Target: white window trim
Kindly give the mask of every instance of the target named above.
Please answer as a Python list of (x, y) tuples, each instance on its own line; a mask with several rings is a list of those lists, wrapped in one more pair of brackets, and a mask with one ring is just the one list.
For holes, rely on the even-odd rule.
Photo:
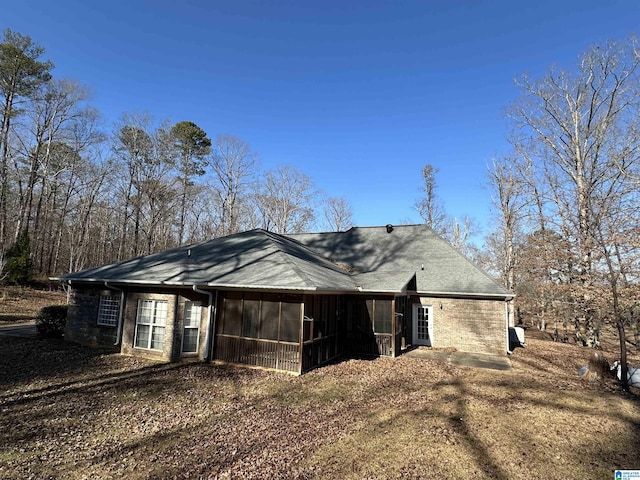
[(98, 311), (97, 324), (101, 326), (108, 326), (113, 327), (117, 326), (120, 306), (120, 298), (116, 295), (101, 295), (99, 305)]
[[(144, 299), (138, 299), (135, 328), (134, 342), (133, 344), (134, 348), (156, 351), (163, 351), (164, 348), (156, 349), (158, 348), (151, 348), (151, 345), (153, 337), (154, 329), (159, 328), (163, 328), (163, 344), (164, 342), (164, 336), (166, 332), (166, 323), (167, 317), (166, 313), (164, 319), (161, 319), (163, 323), (158, 323), (158, 315), (157, 308), (158, 304), (166, 304), (168, 308), (168, 303), (166, 300)], [(141, 306), (146, 302), (152, 302), (153, 319), (151, 319), (151, 323), (140, 321)], [(138, 326), (141, 325), (149, 326), (149, 337), (147, 342), (147, 346), (139, 346), (137, 341), (138, 333)], [(165, 314), (167, 311), (165, 308)]]
[[(201, 302), (187, 301), (184, 307), (183, 330), (182, 340), (181, 353), (186, 354), (197, 354), (199, 350), (200, 332), (200, 326), (202, 319), (202, 306)], [(197, 329), (196, 344), (196, 351), (184, 351), (184, 341), (185, 337), (184, 332), (188, 329)], [(187, 308), (188, 305), (191, 305), (193, 316), (193, 307), (198, 307), (199, 314), (197, 316), (196, 326), (187, 326), (186, 322), (186, 318)]]

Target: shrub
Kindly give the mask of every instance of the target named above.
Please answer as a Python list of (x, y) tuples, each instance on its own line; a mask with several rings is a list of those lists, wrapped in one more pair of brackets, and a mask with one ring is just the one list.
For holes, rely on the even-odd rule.
[(28, 283), (31, 277), (32, 271), (32, 263), (30, 257), (30, 239), (25, 229), (19, 235), (15, 243), (5, 254), (4, 263), (0, 276), (4, 277), (9, 284), (20, 285), (24, 285)]
[(41, 308), (36, 318), (36, 326), (39, 334), (43, 336), (48, 336), (61, 337), (64, 333), (67, 316), (67, 305), (52, 305)]

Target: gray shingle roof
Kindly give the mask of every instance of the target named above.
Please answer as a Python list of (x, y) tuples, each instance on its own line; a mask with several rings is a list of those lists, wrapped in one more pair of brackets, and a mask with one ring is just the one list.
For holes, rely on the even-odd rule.
[(354, 283), (345, 271), (328, 260), (313, 252), (303, 245), (282, 236), (261, 230), (254, 230), (219, 238), (198, 244), (174, 249), (61, 276), (60, 280), (173, 285), (203, 285), (254, 288), (268, 288), (302, 290), (324, 289), (329, 290), (354, 290)]
[(83, 282), (103, 282), (157, 285), (193, 285), (217, 287), (296, 290), (308, 291), (381, 292), (404, 292), (415, 276), (419, 293), (506, 296), (510, 294), (424, 225), (396, 226), (389, 234), (385, 227), (355, 227), (346, 232), (290, 235), (284, 236), (258, 229), (214, 239), (209, 241), (65, 275), (57, 280)]
[(454, 248), (425, 225), (395, 225), (389, 233), (386, 227), (355, 227), (345, 232), (331, 233), (289, 235), (313, 250), (337, 263), (349, 265), (354, 271), (362, 273), (369, 272), (385, 273), (398, 272), (416, 272), (417, 291), (421, 293), (502, 296), (511, 296), (508, 291), (458, 252)]

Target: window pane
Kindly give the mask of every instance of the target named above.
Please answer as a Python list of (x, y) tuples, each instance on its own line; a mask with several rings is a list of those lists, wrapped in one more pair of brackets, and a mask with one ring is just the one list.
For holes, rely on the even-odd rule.
[(243, 308), (243, 322), (242, 337), (257, 338), (258, 334), (259, 310), (260, 302), (257, 300), (245, 300)]
[(237, 299), (225, 298), (223, 305), (224, 311), (223, 334), (240, 336), (241, 326), (241, 317), (242, 299)]
[(149, 348), (159, 350), (163, 350), (164, 346), (164, 334), (165, 328), (158, 326), (154, 326), (152, 330), (151, 347)]
[(182, 351), (186, 353), (194, 353), (198, 351), (198, 329), (194, 328), (185, 328), (184, 333), (183, 340), (183, 344)]
[(260, 317), (260, 338), (271, 340), (278, 340), (279, 307), (279, 302), (269, 301), (262, 301), (262, 305)]
[(374, 328), (376, 333), (391, 333), (392, 319), (391, 300), (375, 300), (375, 315)]
[(185, 304), (184, 327), (199, 327), (201, 320), (201, 304), (198, 302), (186, 302)]
[(136, 332), (136, 337), (135, 346), (141, 348), (148, 348), (149, 344), (149, 338), (150, 326), (146, 325), (137, 325)]
[(362, 326), (367, 330), (364, 330), (370, 332), (373, 327), (374, 311), (374, 301), (370, 299), (366, 301), (366, 323)]
[(101, 296), (100, 301), (98, 313), (98, 324), (103, 325), (116, 326), (119, 313), (119, 298), (116, 296)]
[(294, 342), (299, 342), (301, 305), (298, 303), (288, 303), (282, 302), (281, 307), (280, 338), (281, 341)]
[(138, 309), (137, 322), (139, 323), (148, 324), (152, 323), (153, 316), (153, 312), (154, 300), (140, 300), (138, 304)]
[(168, 302), (164, 301), (155, 301), (155, 309), (154, 324), (163, 326), (166, 325), (167, 312)]

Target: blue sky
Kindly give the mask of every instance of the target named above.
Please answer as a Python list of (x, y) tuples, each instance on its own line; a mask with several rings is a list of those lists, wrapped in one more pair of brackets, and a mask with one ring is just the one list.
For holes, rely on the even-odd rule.
[(3, 0), (2, 26), (29, 35), (48, 50), (45, 56), (55, 62), (54, 76), (79, 80), (93, 89), (93, 104), (101, 111), (107, 131), (123, 112), (147, 112), (159, 120), (192, 120), (212, 136), (228, 133), (240, 137), (259, 153), (262, 169), (288, 164), (313, 177), (318, 188), (332, 196), (345, 196), (351, 203), (357, 225), (376, 225), (420, 220), (413, 206), (419, 196), (421, 166), (429, 162), (439, 168), (438, 193), (451, 216), (472, 215), (486, 231), (489, 225), (490, 192), (484, 187), (486, 168), (492, 157), (507, 153), (505, 108), (519, 95), (513, 79), (525, 73), (539, 78), (553, 65), (574, 69), (579, 55), (592, 45), (610, 39), (623, 39), (639, 29), (640, 2), (630, 1), (387, 1), (197, 1), (137, 0), (100, 2), (67, 0), (11, 2)]

